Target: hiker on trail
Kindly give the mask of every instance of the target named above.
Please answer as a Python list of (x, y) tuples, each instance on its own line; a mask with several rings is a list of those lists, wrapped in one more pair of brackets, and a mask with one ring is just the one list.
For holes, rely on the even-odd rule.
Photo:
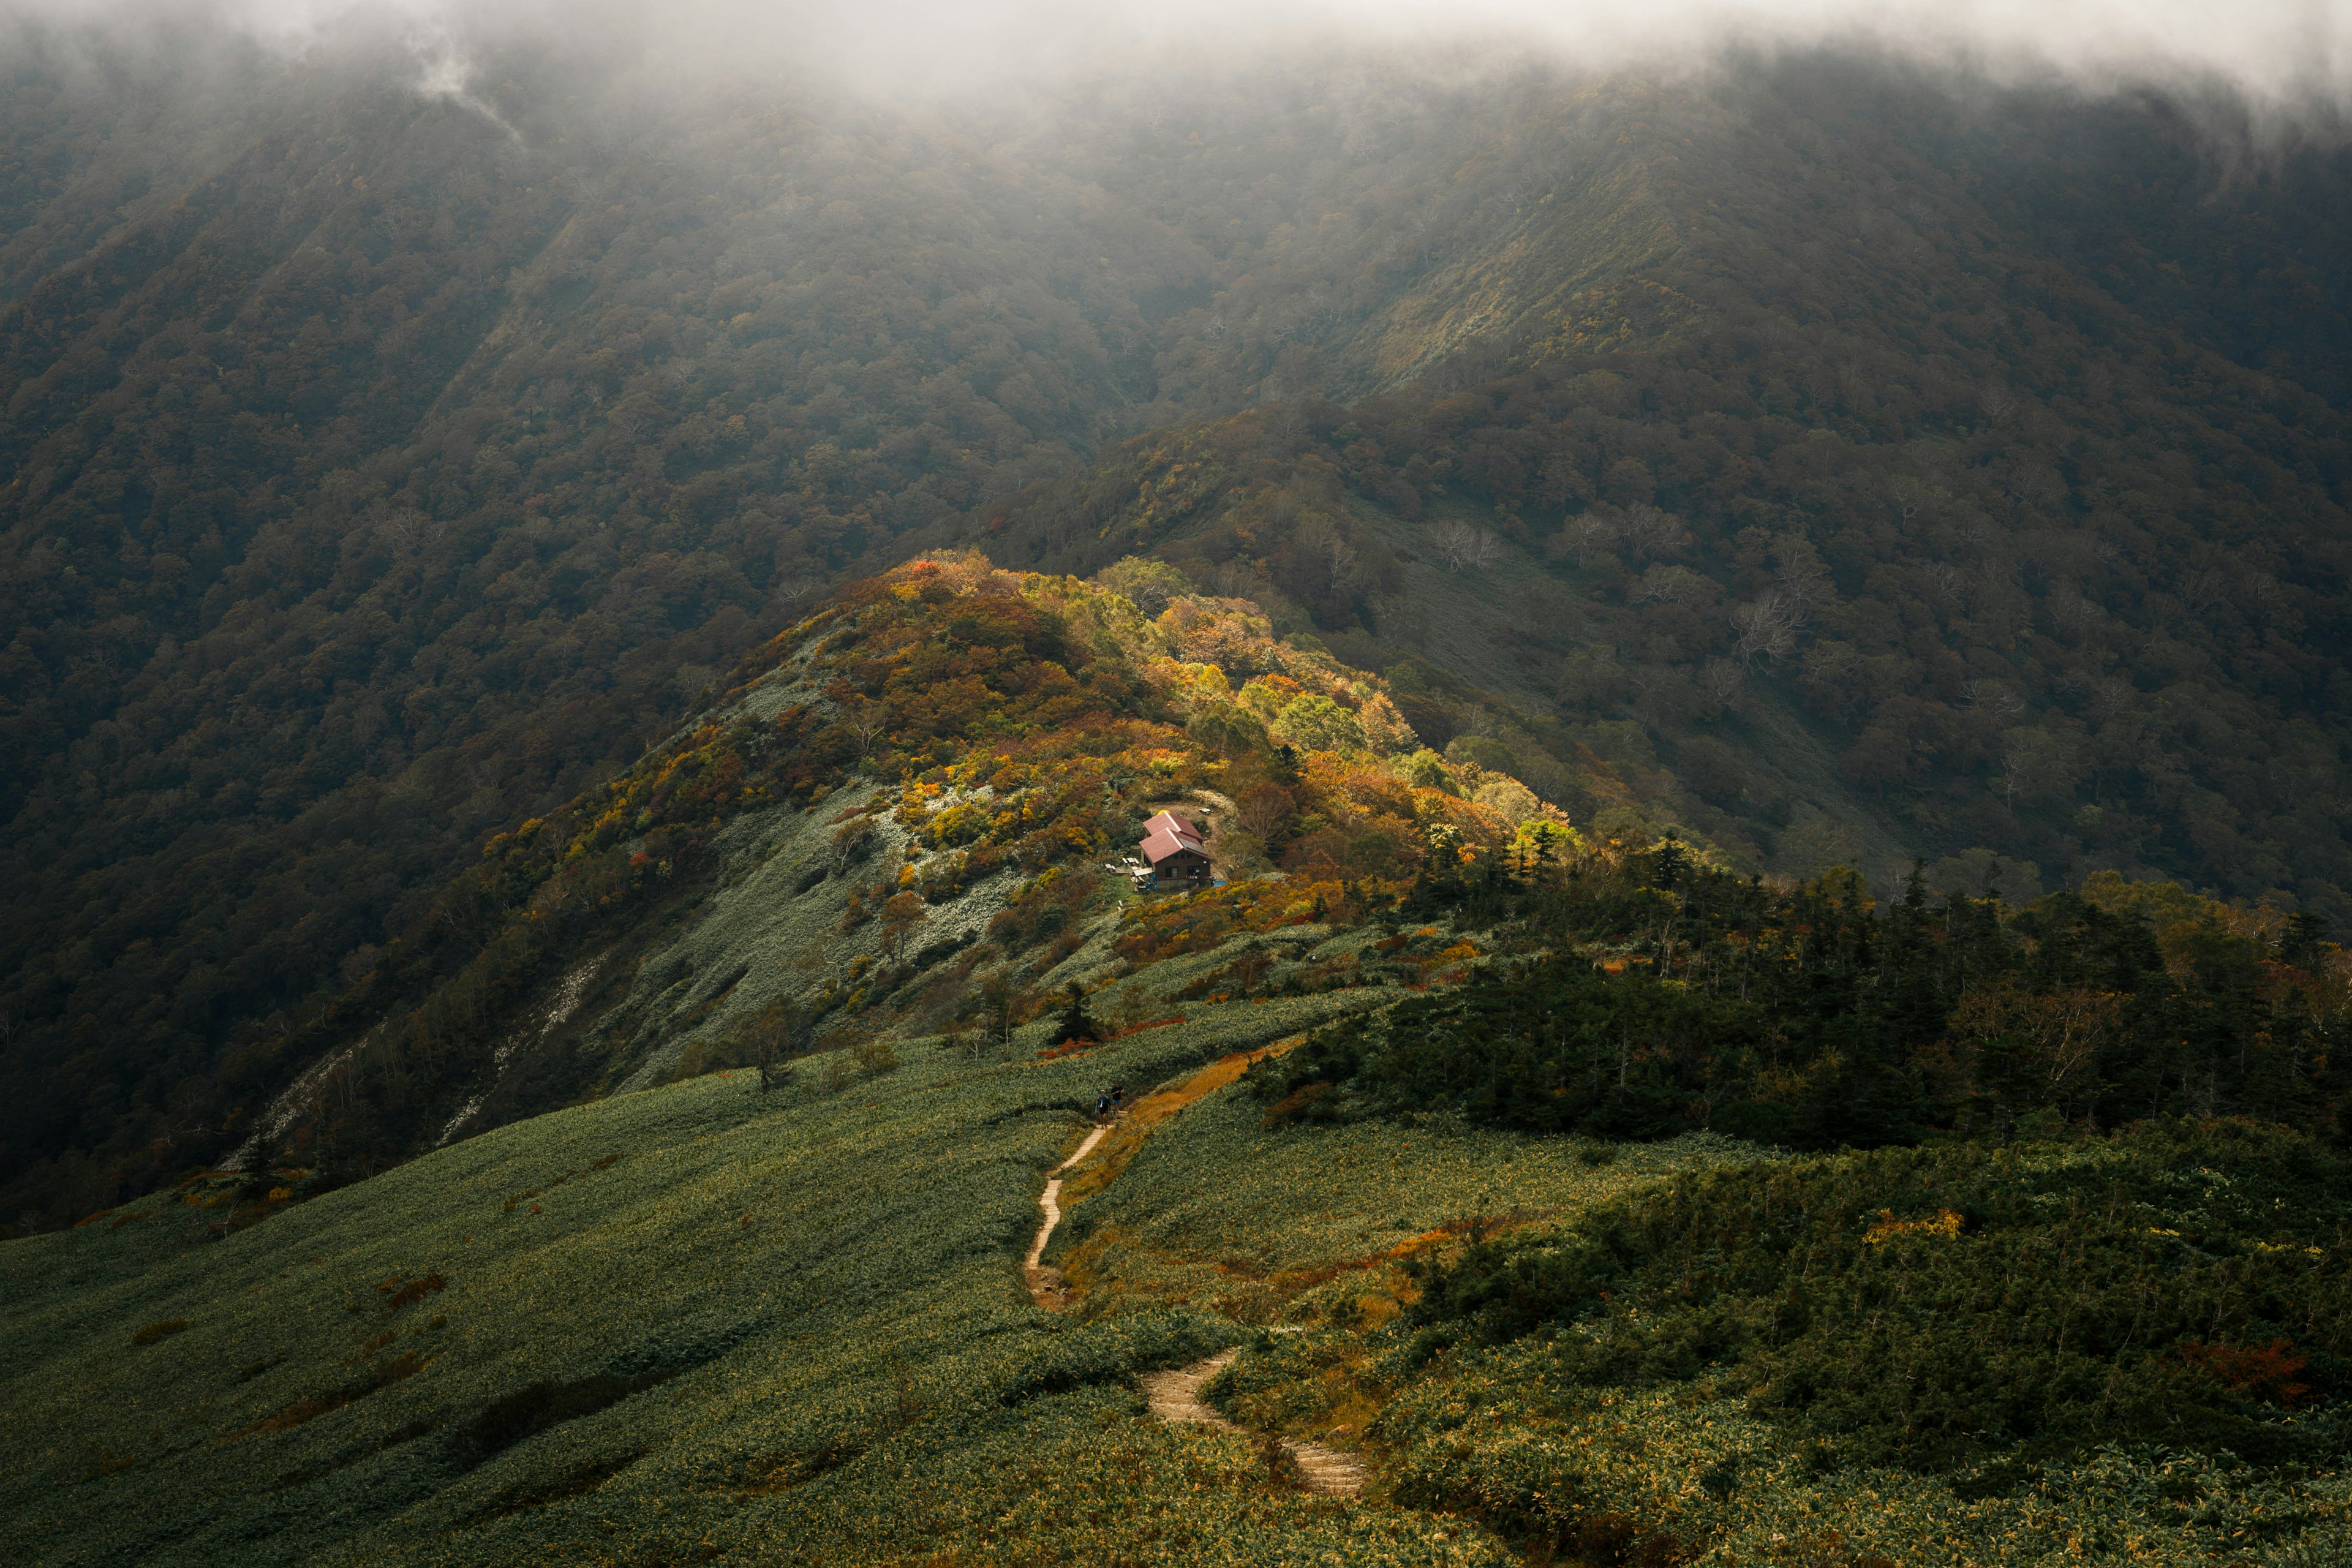
[(1114, 1085), (1109, 1091), (1108, 1099), (1110, 1107), (1115, 1113), (1123, 1110), (1123, 1086)]
[(1113, 1096), (1106, 1093), (1098, 1093), (1096, 1108), (1096, 1115), (1097, 1121), (1108, 1118), (1110, 1110)]

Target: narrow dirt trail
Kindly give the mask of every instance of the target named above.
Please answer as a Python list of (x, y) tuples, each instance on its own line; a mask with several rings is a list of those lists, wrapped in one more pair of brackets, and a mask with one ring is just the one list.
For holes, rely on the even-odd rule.
[(1096, 1127), (1068, 1158), (1053, 1169), (1039, 1201), (1043, 1220), (1024, 1259), (1023, 1273), (1034, 1305), (1055, 1311), (1066, 1303), (1068, 1286), (1061, 1269), (1042, 1265), (1042, 1254), (1061, 1216), (1058, 1200), (1062, 1186), (1062, 1174), (1085, 1159), (1111, 1130), (1108, 1124)]
[[(1237, 1357), (1238, 1350), (1230, 1348), (1181, 1369), (1146, 1374), (1140, 1381), (1151, 1413), (1165, 1423), (1195, 1425), (1255, 1436), (1200, 1400), (1202, 1389)], [(1365, 1479), (1364, 1466), (1352, 1456), (1316, 1444), (1285, 1438), (1281, 1443), (1297, 1467), (1304, 1489), (1325, 1496), (1353, 1497), (1360, 1493)]]
[[(1139, 1380), (1152, 1415), (1171, 1425), (1192, 1425), (1255, 1436), (1201, 1401), (1200, 1391), (1237, 1357), (1238, 1350), (1228, 1349), (1181, 1369), (1147, 1374)], [(1058, 1311), (1069, 1303), (1070, 1288), (1061, 1269), (1042, 1264), (1044, 1251), (1062, 1215), (1059, 1203), (1065, 1175), (1084, 1161), (1113, 1129), (1109, 1123), (1096, 1127), (1071, 1155), (1053, 1169), (1039, 1199), (1041, 1223), (1024, 1261), (1024, 1279), (1034, 1306)], [(1324, 1496), (1351, 1498), (1360, 1494), (1365, 1479), (1365, 1467), (1352, 1456), (1313, 1443), (1281, 1438), (1282, 1446), (1297, 1466), (1303, 1489)], [(1139, 1126), (1130, 1131), (1132, 1142), (1138, 1144), (1156, 1122), (1232, 1079), (1260, 1052), (1217, 1063), (1172, 1093), (1147, 1098), (1136, 1107)]]

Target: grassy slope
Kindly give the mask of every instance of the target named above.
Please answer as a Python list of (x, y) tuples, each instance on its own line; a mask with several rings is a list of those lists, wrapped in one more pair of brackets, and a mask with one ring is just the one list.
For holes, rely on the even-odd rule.
[[(1621, 1288), (1559, 1337), (1448, 1353), (1383, 1412), (1373, 1435), (1396, 1451), (1390, 1471), (1397, 1497), (1466, 1509), (1526, 1538), (1591, 1549), (1598, 1524), (1708, 1563), (1765, 1562), (1794, 1552), (1821, 1562), (1975, 1564), (2057, 1562), (2338, 1563), (2352, 1542), (2352, 1492), (2332, 1405), (2236, 1404), (2184, 1372), (2165, 1341), (2167, 1296), (2204, 1288), (2191, 1332), (2260, 1343), (2247, 1319), (2304, 1291), (2294, 1314), (2314, 1364), (2333, 1365), (2339, 1308), (2324, 1284), (2337, 1248), (2292, 1248), (2246, 1238), (2292, 1233), (2295, 1221), (2275, 1217), (2282, 1189), (2318, 1185), (2289, 1137), (2209, 1123), (2065, 1144), (1853, 1154), (1791, 1162), (1755, 1180), (1700, 1181), (1627, 1206), (1669, 1222), (1662, 1235), (1700, 1237), (1649, 1296)], [(1745, 1398), (1731, 1358), (1690, 1330), (1693, 1312), (1721, 1310), (1720, 1261), (1761, 1227), (1733, 1226), (1721, 1247), (1706, 1246), (1719, 1228), (1683, 1207), (1693, 1192), (1744, 1197), (1801, 1183), (1906, 1206), (1940, 1168), (1966, 1173), (1943, 1195), (2007, 1215), (1955, 1238), (1915, 1231), (1874, 1248), (1834, 1198), (1814, 1209), (1819, 1232), (1836, 1231), (1866, 1265), (1822, 1295), (1821, 1361), (1885, 1374), (1864, 1402), (1810, 1429), (1764, 1390)], [(1952, 1470), (1860, 1461), (1838, 1432), (1879, 1424), (1931, 1430), (1941, 1405), (2003, 1396), (2030, 1406), (2020, 1378), (2039, 1373), (2063, 1391), (2043, 1420), (2084, 1425), (2007, 1447), (2017, 1435), (1978, 1407), (1956, 1422), (1999, 1456)], [(2023, 1367), (2037, 1317), (2081, 1313), (2105, 1289), (2116, 1293), (2119, 1321), (2103, 1338), (2073, 1317), (2077, 1341), (2111, 1359), (2081, 1381), (2047, 1370), (2066, 1350)], [(1638, 1374), (1580, 1376), (1574, 1363), (1614, 1352), (1619, 1333), (1646, 1340)], [(1998, 1347), (1962, 1382), (1924, 1341), (1961, 1342)], [(2182, 1251), (2135, 1279), (2117, 1255), (2169, 1243)], [(2257, 1273), (2242, 1255), (2292, 1252), (2298, 1281)], [(2217, 1443), (2210, 1411), (2217, 1404), (2257, 1418)], [(2117, 1244), (2091, 1267), (2084, 1233), (2104, 1224)], [(1773, 1238), (1808, 1276), (1818, 1256), (1807, 1242)], [(2170, 1395), (2142, 1405), (2137, 1433), (2119, 1413), (2159, 1385)], [(2006, 1243), (2025, 1256), (1988, 1270), (1986, 1248)], [(2307, 1462), (2276, 1462), (2278, 1449), (2301, 1442)], [(1962, 1301), (1989, 1279), (2007, 1289)], [(1895, 1359), (1876, 1347), (1908, 1339)], [(1896, 1285), (1874, 1294), (1865, 1274)]]
[[(1478, 1519), (1537, 1561), (1683, 1563), (1818, 1563), (1845, 1568), (1999, 1563), (2340, 1563), (2352, 1542), (2352, 1484), (2338, 1465), (2262, 1467), (2189, 1444), (2101, 1444), (2089, 1452), (2003, 1457), (1949, 1475), (1855, 1462), (1735, 1386), (1685, 1323), (1661, 1310), (1647, 1374), (1585, 1381), (1550, 1334), (1498, 1344), (1439, 1344), (1396, 1311), (1417, 1289), (1393, 1256), (1288, 1300), (1302, 1332), (1261, 1338), (1208, 1393), (1244, 1426), (1363, 1446), (1387, 1502)], [(1334, 1183), (1330, 1175), (1401, 1157), (1407, 1141), (1393, 1129), (1344, 1129), (1317, 1151), (1295, 1136), (1260, 1133), (1254, 1104), (1205, 1108), (1154, 1152), (1167, 1158), (1192, 1139), (1201, 1158), (1154, 1168), (1140, 1158), (1109, 1205), (1143, 1239), (1281, 1251), (1302, 1210), (1360, 1206), (1370, 1245), (1382, 1211), (1374, 1184)], [(1622, 1191), (1641, 1214), (1683, 1170), (1725, 1167), (1731, 1190), (1751, 1190), (1733, 1149), (1651, 1150), (1647, 1171), (1577, 1171), (1557, 1152), (1535, 1147), (1449, 1174), (1450, 1136), (1417, 1128), (1408, 1140), (1438, 1154), (1395, 1174), (1394, 1210), (1413, 1224), (1423, 1183), (1464, 1196), (1455, 1212), (1491, 1207), (1499, 1184), (1512, 1196), (1577, 1194), (1554, 1215), (1564, 1226)], [(2102, 1142), (2010, 1152), (2007, 1171), (2030, 1187), (2106, 1181), (2120, 1154)], [(1135, 1243), (1123, 1233), (1102, 1250), (1165, 1296), (1217, 1288), (1212, 1270), (1118, 1258)], [(1900, 1202), (1885, 1160), (1844, 1155), (1771, 1167), (1771, 1173), (1876, 1183)], [(1656, 1303), (1627, 1297), (1622, 1320), (1560, 1326), (1568, 1345), (1636, 1330)], [(1232, 1208), (1202, 1205), (1202, 1172), (1240, 1156), (1242, 1197)], [(2165, 1189), (2207, 1193), (2216, 1177), (2191, 1159)], [(1540, 1220), (1517, 1238), (1542, 1249), (1559, 1235)], [(1922, 1363), (1911, 1399), (1932, 1401), (1939, 1384)], [(2067, 1293), (2025, 1289), (2029, 1307), (2063, 1307)], [(2312, 1428), (2334, 1432), (2327, 1413), (2306, 1414)], [(1854, 1331), (1858, 1360), (1872, 1334)]]
[[(600, 1556), (612, 1544), (637, 1562), (704, 1540), (759, 1560), (876, 1560), (961, 1538), (975, 1547), (1039, 1489), (1015, 1472), (1071, 1443), (1115, 1450), (1141, 1474), (1120, 1484), (1185, 1499), (1169, 1531), (1223, 1532), (1265, 1510), (1298, 1514), (1281, 1539), (1337, 1538), (1355, 1524), (1261, 1486), (1247, 1451), (1170, 1438), (1139, 1421), (1128, 1373), (1202, 1352), (1234, 1332), (1195, 1314), (1077, 1326), (1028, 1307), (1016, 1274), (1041, 1173), (1075, 1138), (1074, 1102), (1110, 1072), (1141, 1083), (1325, 1016), (1343, 997), (1223, 1007), (1077, 1060), (979, 1063), (914, 1047), (904, 1068), (829, 1099), (799, 1088), (762, 1099), (739, 1073), (613, 1099), (490, 1132), (207, 1246), (199, 1211), (150, 1202), (150, 1217), (15, 1244), (0, 1254), (14, 1320), (0, 1403), (25, 1442), (0, 1499), (12, 1534), (57, 1562), (498, 1561)], [(305, 1400), (362, 1386), (372, 1370), (413, 1351), (422, 1370), (279, 1431), (255, 1430)], [(645, 1379), (635, 1395), (499, 1448), (540, 1419), (616, 1393)], [(379, 1285), (432, 1272), (448, 1287), (398, 1310)], [(173, 1318), (186, 1331), (137, 1347), (133, 1330)], [(515, 1398), (540, 1384), (571, 1385), (562, 1400)], [(1034, 1531), (1075, 1528), (1058, 1504)], [(1182, 1476), (1215, 1481), (1196, 1499)]]
[(1512, 1226), (1565, 1215), (1677, 1172), (1754, 1159), (1752, 1148), (1704, 1135), (1597, 1154), (1597, 1146), (1464, 1129), (1441, 1122), (1409, 1130), (1376, 1123), (1265, 1130), (1265, 1106), (1242, 1089), (1206, 1100), (1158, 1131), (1098, 1196), (1081, 1184), (1051, 1256), (1074, 1259), (1073, 1278), (1092, 1288), (1087, 1308), (1097, 1314), (1151, 1302), (1199, 1302), (1246, 1321), (1316, 1321), (1395, 1259), (1447, 1242), (1474, 1220)]
[[(1223, 679), (1165, 658), (1171, 634), (1117, 595), (1078, 582), (995, 573), (976, 558), (954, 558), (950, 574), (927, 561), (866, 584), (746, 660), (740, 687), (617, 782), (500, 839), (444, 889), (451, 921), (420, 923), (430, 943), (404, 946), (253, 1079), (274, 1092), (294, 1061), (334, 1061), (343, 1093), (305, 1078), (266, 1115), (253, 1160), (359, 1175), (448, 1140), (598, 1093), (646, 1088), (673, 1075), (740, 1061), (747, 1030), (778, 1002), (810, 1006), (819, 1044), (926, 1035), (972, 1018), (992, 982), (1010, 987), (1018, 1016), (1034, 1016), (1074, 980), (1094, 989), (1141, 965), (1163, 1002), (1215, 965), (1184, 947), (1216, 942), (1207, 927), (1172, 942), (1120, 922), (1145, 908), (1101, 868), (1158, 805), (1206, 802), (1234, 825), (1234, 802), (1284, 767), (1257, 722), (1223, 752), (1191, 731), (1187, 719), (1234, 710)], [(1297, 809), (1276, 819), (1380, 827), (1399, 856), (1380, 868), (1398, 891), (1422, 853), (1415, 819), (1393, 812), (1445, 809), (1492, 847), (1515, 831), (1504, 816), (1433, 792), (1409, 807), (1388, 763), (1368, 752), (1328, 754), (1276, 795)], [(1301, 923), (1323, 898), (1354, 919), (1328, 859), (1291, 866), (1306, 881), (1282, 891), (1248, 879), (1208, 915), (1217, 930), (1244, 904), (1270, 968), (1238, 988), (1353, 986), (1367, 978), (1347, 953), (1321, 971), (1277, 955), (1331, 935)], [(1234, 658), (1286, 670), (1353, 703), (1368, 700), (1379, 679), (1264, 637), (1262, 622)], [(888, 716), (862, 763), (839, 713), (859, 700)], [(919, 918), (895, 949), (888, 920), (874, 918), (896, 888), (917, 894)], [(1027, 626), (1038, 647), (1013, 653), (983, 639), (989, 616)], [(1264, 869), (1258, 841), (1228, 827), (1216, 841)], [(958, 661), (989, 663), (994, 686), (941, 671)], [(1133, 1017), (1106, 997), (1103, 1016), (1129, 1023), (1166, 1016), (1156, 1002)], [(1074, 687), (1063, 659), (1097, 685)]]

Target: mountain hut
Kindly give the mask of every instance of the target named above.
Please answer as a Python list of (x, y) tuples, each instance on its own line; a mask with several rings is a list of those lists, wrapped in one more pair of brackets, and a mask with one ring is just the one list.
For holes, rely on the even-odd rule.
[(1182, 833), (1165, 820), (1170, 813), (1152, 819), (1139, 847), (1141, 858), (1150, 868), (1151, 885), (1156, 889), (1209, 885), (1212, 863), (1197, 834), (1185, 823)]

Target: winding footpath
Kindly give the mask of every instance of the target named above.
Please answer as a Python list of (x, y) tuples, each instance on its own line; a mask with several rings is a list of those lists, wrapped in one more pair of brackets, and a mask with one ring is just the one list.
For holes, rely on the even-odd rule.
[(1085, 1159), (1109, 1131), (1109, 1123), (1097, 1126), (1071, 1155), (1053, 1170), (1038, 1202), (1044, 1217), (1024, 1260), (1024, 1272), (1034, 1303), (1042, 1308), (1057, 1310), (1066, 1304), (1069, 1291), (1063, 1271), (1042, 1264), (1042, 1254), (1062, 1215), (1058, 1204), (1063, 1174)]
[[(1229, 1348), (1181, 1369), (1145, 1374), (1139, 1381), (1151, 1413), (1164, 1423), (1202, 1426), (1255, 1437), (1202, 1401), (1201, 1391), (1238, 1356), (1238, 1349)], [(1024, 1279), (1035, 1306), (1057, 1311), (1067, 1304), (1071, 1290), (1062, 1270), (1042, 1264), (1044, 1249), (1062, 1216), (1058, 1200), (1065, 1175), (1090, 1154), (1110, 1129), (1098, 1125), (1069, 1157), (1053, 1170), (1039, 1200), (1042, 1220), (1024, 1263)], [(1364, 1467), (1355, 1457), (1318, 1444), (1281, 1438), (1282, 1446), (1297, 1468), (1302, 1489), (1321, 1495), (1351, 1499), (1361, 1492), (1365, 1478)]]

